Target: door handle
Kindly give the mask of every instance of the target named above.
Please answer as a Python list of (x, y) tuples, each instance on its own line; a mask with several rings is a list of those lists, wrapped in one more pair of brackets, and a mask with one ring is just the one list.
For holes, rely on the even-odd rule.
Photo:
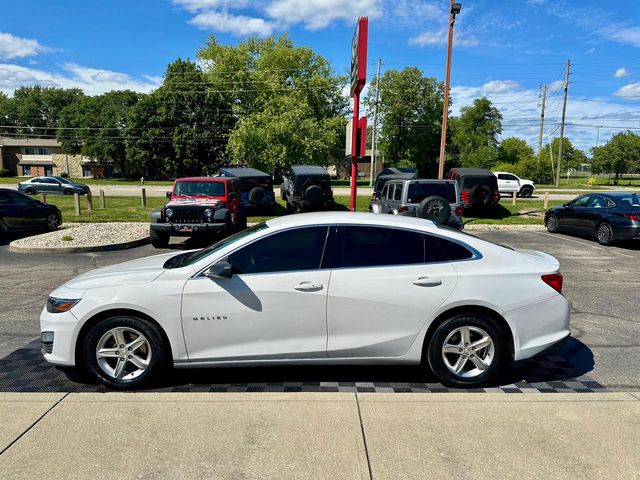
[(419, 278), (413, 281), (412, 283), (417, 286), (428, 287), (433, 287), (442, 285), (442, 280), (438, 278), (432, 277), (419, 277)]
[(323, 284), (321, 283), (314, 283), (305, 281), (300, 283), (294, 287), (295, 290), (302, 291), (310, 292), (314, 291), (318, 291), (323, 289)]

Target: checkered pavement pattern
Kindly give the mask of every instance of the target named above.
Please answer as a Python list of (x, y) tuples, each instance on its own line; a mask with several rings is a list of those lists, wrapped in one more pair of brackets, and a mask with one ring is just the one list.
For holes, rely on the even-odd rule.
[[(359, 392), (424, 393), (457, 392), (552, 393), (560, 392), (577, 393), (606, 392), (607, 388), (585, 374), (594, 366), (585, 359), (585, 350), (590, 353), (585, 345), (574, 339), (568, 339), (559, 349), (530, 359), (509, 364), (504, 367), (492, 384), (484, 388), (463, 390), (446, 387), (436, 381), (422, 368), (410, 366), (380, 367), (302, 367), (207, 369), (174, 370), (156, 386), (147, 391), (164, 392)], [(40, 344), (34, 341), (0, 359), (0, 392), (105, 392), (107, 388), (101, 385), (92, 384), (77, 371), (72, 369), (59, 369), (44, 360), (40, 351)]]

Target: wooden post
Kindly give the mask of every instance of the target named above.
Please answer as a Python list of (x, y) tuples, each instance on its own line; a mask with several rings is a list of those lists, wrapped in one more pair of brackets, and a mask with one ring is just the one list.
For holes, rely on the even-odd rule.
[(544, 210), (546, 210), (548, 209), (549, 193), (547, 190), (545, 193), (544, 191), (544, 207), (543, 205)]
[(100, 206), (103, 210), (104, 209), (106, 208), (105, 195), (104, 190), (100, 189), (99, 191), (100, 197)]
[(74, 193), (74, 197), (75, 213), (76, 216), (80, 216), (81, 215), (80, 202), (79, 194), (78, 193)]
[(146, 207), (146, 190), (144, 187), (141, 189), (142, 207)]
[(41, 193), (39, 194), (40, 198), (40, 201), (44, 203), (46, 202), (46, 195), (45, 193)]
[(513, 191), (515, 192), (512, 192), (512, 205), (515, 206), (516, 204), (516, 202), (517, 192)]
[(87, 210), (89, 212), (93, 212), (93, 205), (92, 198), (92, 194), (90, 191), (86, 194), (86, 198)]

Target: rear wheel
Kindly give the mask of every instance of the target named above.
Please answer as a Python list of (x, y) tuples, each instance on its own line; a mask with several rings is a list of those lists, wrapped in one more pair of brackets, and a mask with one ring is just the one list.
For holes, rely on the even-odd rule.
[(452, 317), (440, 325), (434, 333), (429, 343), (427, 356), (430, 368), (443, 384), (453, 387), (465, 388), (478, 386), (484, 383), (498, 371), (504, 359), (505, 341), (498, 327), (491, 318), (478, 314), (461, 314)]
[(30, 187), (25, 190), (25, 193), (28, 195), (34, 195), (36, 194), (36, 190), (35, 189)]
[(597, 227), (596, 236), (598, 241), (601, 245), (606, 246), (611, 244), (613, 238), (613, 234), (611, 226), (608, 223), (604, 222)]
[(167, 363), (168, 358), (165, 344), (158, 328), (150, 322), (138, 318), (126, 316), (116, 316), (103, 321), (92, 327), (86, 338), (83, 355), (85, 370), (97, 381), (115, 389), (130, 389), (137, 388), (154, 380)]
[(51, 212), (47, 217), (46, 225), (46, 229), (51, 232), (54, 231), (58, 230), (59, 227), (61, 222), (60, 223), (60, 218), (58, 214), (54, 212)]
[(71, 189), (66, 189), (63, 191), (64, 195), (73, 195), (74, 193), (75, 192)]
[(150, 232), (150, 240), (152, 245), (156, 248), (165, 248), (168, 246), (170, 237), (167, 233), (158, 231), (151, 229)]

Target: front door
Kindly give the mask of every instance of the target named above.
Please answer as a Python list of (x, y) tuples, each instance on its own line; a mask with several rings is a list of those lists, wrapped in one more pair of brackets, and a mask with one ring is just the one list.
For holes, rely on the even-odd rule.
[(328, 339), (327, 352), (329, 357), (343, 358), (354, 357), (395, 357), (404, 355), (414, 342), (418, 333), (435, 311), (451, 293), (457, 281), (457, 275), (434, 237), (413, 231), (382, 227), (366, 226), (348, 226), (341, 229), (334, 269), (332, 273), (327, 306)]
[(211, 279), (201, 275), (188, 280), (183, 291), (182, 318), (186, 346), (191, 361), (223, 361), (280, 358), (326, 358), (326, 302), (331, 270), (321, 268), (329, 228), (324, 225), (287, 230), (264, 237), (231, 253), (226, 260), (233, 266), (233, 277)]

